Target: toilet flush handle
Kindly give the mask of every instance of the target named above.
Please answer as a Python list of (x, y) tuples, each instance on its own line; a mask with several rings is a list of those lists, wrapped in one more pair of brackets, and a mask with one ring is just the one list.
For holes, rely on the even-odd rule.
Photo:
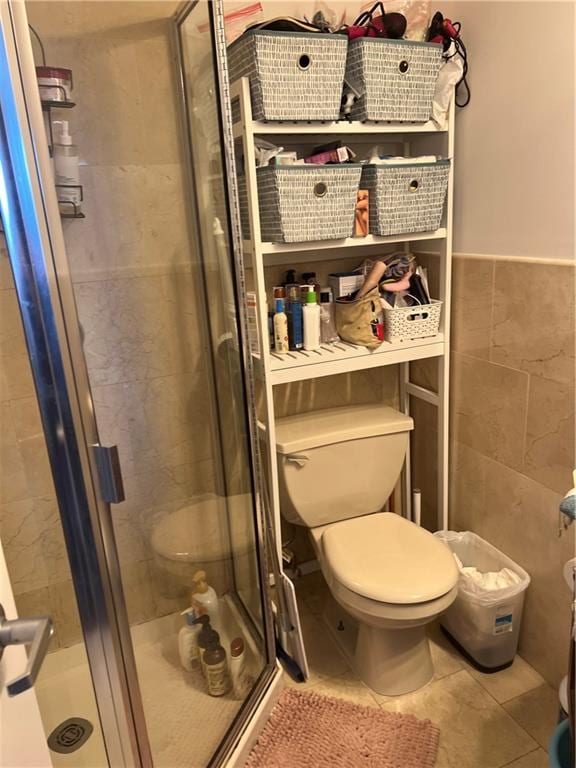
[(299, 467), (303, 467), (309, 460), (309, 456), (305, 454), (294, 454), (286, 456), (286, 460), (290, 462), (296, 463)]

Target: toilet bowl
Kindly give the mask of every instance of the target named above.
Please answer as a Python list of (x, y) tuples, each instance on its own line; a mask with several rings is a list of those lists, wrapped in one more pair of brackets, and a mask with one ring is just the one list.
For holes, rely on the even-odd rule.
[(232, 561), (234, 555), (235, 569), (250, 569), (254, 554), (254, 542), (249, 525), (236, 526), (231, 537), (230, 517), (243, 520), (246, 504), (251, 511), (251, 497), (246, 495), (231, 496), (226, 499), (213, 494), (207, 494), (193, 499), (187, 504), (172, 511), (166, 511), (160, 515), (151, 533), (150, 541), (161, 591), (166, 598), (179, 599), (188, 606), (192, 587), (192, 576), (198, 570), (205, 570), (210, 583), (219, 595), (229, 590), (233, 582)]
[(431, 679), (434, 672), (425, 627), (450, 606), (457, 594), (458, 570), (450, 551), (430, 533), (398, 515), (381, 512), (400, 475), (413, 422), (409, 417), (385, 406), (350, 406), (280, 419), (277, 424), (277, 446), (282, 514), (291, 522), (307, 526), (324, 576), (334, 599), (341, 609), (333, 635), (338, 642), (344, 638), (338, 631), (352, 626), (354, 644), (343, 648), (360, 677), (370, 688), (383, 695), (399, 695), (419, 688)]

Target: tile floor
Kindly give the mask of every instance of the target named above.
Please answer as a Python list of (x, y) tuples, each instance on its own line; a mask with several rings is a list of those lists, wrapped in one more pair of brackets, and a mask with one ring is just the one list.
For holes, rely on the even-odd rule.
[[(487, 675), (473, 669), (443, 636), (438, 626), (431, 627), (431, 647), (436, 671), (433, 680), (420, 691), (400, 697), (385, 697), (374, 693), (361, 683), (349, 667), (322, 623), (321, 612), (327, 588), (320, 573), (316, 572), (298, 579), (296, 588), (311, 672), (310, 680), (299, 687), (328, 695), (343, 698), (368, 706), (379, 706), (389, 711), (407, 713), (432, 720), (440, 727), (440, 745), (436, 768), (548, 768), (547, 744), (556, 722), (558, 707), (556, 693), (535, 670), (518, 656), (510, 668), (498, 673)], [(287, 685), (297, 685), (288, 678)]]

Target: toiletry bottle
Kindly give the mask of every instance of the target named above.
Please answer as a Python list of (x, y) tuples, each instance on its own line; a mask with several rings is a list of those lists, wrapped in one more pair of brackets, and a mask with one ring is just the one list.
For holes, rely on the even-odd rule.
[(209, 617), (212, 628), (221, 632), (221, 622), (220, 609), (218, 597), (214, 589), (207, 583), (205, 571), (201, 570), (195, 573), (192, 578), (194, 586), (192, 593), (192, 604), (200, 604), (201, 608)]
[(319, 304), (319, 300), (321, 288), (320, 284), (316, 280), (316, 272), (306, 272), (302, 274), (303, 281), (310, 286), (312, 286), (316, 294), (316, 300)]
[(269, 347), (273, 351), (275, 342), (274, 337), (274, 312), (268, 309), (269, 306), (267, 302), (267, 315), (268, 325)]
[(53, 147), (53, 158), (57, 196), (59, 201), (72, 204), (66, 208), (73, 208), (74, 212), (79, 212), (81, 207), (81, 197), (79, 169), (79, 161), (77, 148), (72, 142), (72, 138), (69, 133), (69, 121), (53, 121), (53, 126), (56, 128)]
[(180, 660), (183, 668), (188, 671), (192, 671), (193, 667), (193, 662), (198, 659), (198, 636), (201, 630), (201, 625), (196, 622), (199, 614), (194, 608), (189, 608), (181, 613), (185, 618), (186, 623), (180, 630), (178, 636), (178, 645)]
[(200, 631), (197, 638), (198, 650), (198, 658), (202, 672), (205, 676), (204, 654), (211, 643), (219, 642), (219, 634), (211, 627), (209, 617), (205, 614), (198, 617), (195, 621), (196, 624), (200, 624)]
[(245, 699), (252, 687), (254, 681), (252, 676), (247, 672), (244, 645), (244, 641), (241, 637), (237, 637), (231, 641), (230, 654), (229, 669), (233, 693), (235, 698), (240, 699)]
[(310, 290), (307, 296), (307, 303), (303, 306), (304, 350), (314, 350), (320, 348), (320, 307), (317, 303), (316, 294), (314, 291)]
[(320, 295), (321, 325), (321, 339), (322, 343), (332, 343), (338, 341), (339, 337), (336, 330), (334, 311), (334, 306), (331, 289), (329, 288), (322, 288)]
[(210, 643), (204, 654), (203, 659), (205, 673), (209, 696), (221, 696), (227, 693), (230, 689), (230, 678), (228, 668), (226, 651), (218, 640)]
[(276, 306), (276, 311), (274, 317), (274, 337), (275, 341), (274, 350), (277, 353), (287, 353), (289, 350), (288, 323), (287, 315), (284, 311), (284, 298), (276, 298), (275, 302)]
[(300, 299), (300, 290), (298, 284), (291, 284), (286, 286), (286, 293), (287, 297), (286, 312), (288, 320), (288, 328), (289, 350), (301, 350), (303, 346), (302, 306)]

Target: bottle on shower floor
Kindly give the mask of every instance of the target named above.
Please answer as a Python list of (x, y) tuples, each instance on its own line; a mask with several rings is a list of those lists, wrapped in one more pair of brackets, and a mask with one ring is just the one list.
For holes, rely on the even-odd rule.
[(192, 580), (194, 586), (191, 597), (192, 603), (197, 605), (208, 615), (212, 628), (218, 631), (222, 631), (222, 627), (219, 600), (215, 590), (208, 584), (207, 580), (206, 571), (200, 570), (193, 575)]

